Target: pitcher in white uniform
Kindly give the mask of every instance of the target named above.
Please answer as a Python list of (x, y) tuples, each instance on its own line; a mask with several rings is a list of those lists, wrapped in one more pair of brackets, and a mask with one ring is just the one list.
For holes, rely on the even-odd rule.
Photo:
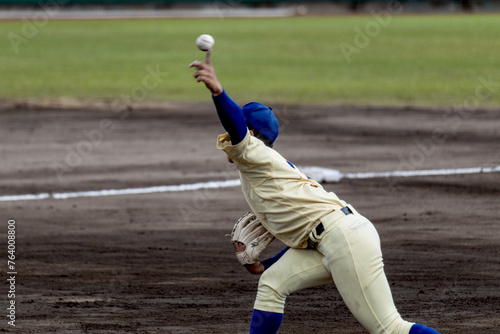
[[(354, 316), (371, 334), (440, 334), (431, 328), (403, 320), (395, 307), (389, 285), (385, 276), (379, 237), (372, 223), (333, 193), (325, 191), (320, 184), (309, 178), (272, 148), (272, 143), (276, 140), (279, 130), (278, 122), (271, 109), (259, 103), (252, 102), (241, 108), (228, 96), (217, 79), (211, 63), (195, 61), (189, 66), (197, 68), (194, 76), (198, 82), (203, 82), (210, 91), (220, 120), (227, 133), (218, 137), (217, 147), (226, 153), (228, 161), (235, 164), (239, 172), (244, 195), (251, 209), (265, 227), (278, 239), (290, 247), (275, 258), (272, 265), (257, 262), (246, 266), (251, 273), (262, 273), (250, 326), (250, 334), (270, 334), (277, 333), (283, 319), (285, 299), (291, 292), (333, 281), (347, 306)], [(235, 244), (237, 250), (245, 245)]]

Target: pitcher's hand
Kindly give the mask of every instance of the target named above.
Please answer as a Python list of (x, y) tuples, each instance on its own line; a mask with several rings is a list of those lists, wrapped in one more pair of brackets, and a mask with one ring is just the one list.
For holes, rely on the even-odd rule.
[(201, 82), (205, 83), (206, 87), (210, 90), (213, 96), (217, 96), (223, 92), (223, 89), (215, 74), (214, 67), (210, 64), (204, 63), (200, 61), (193, 61), (188, 67), (194, 67), (198, 70), (193, 75), (197, 82)]

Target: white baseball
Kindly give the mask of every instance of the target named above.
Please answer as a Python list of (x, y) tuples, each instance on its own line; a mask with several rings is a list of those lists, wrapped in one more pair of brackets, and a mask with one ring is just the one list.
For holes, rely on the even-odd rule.
[(205, 34), (203, 34), (199, 36), (196, 41), (196, 44), (199, 49), (203, 51), (207, 51), (213, 48), (214, 42), (215, 42), (213, 37), (209, 35)]

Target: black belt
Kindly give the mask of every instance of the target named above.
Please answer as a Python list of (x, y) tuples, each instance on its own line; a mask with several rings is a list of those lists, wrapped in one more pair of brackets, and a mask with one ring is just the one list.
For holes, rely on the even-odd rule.
[[(317, 236), (321, 235), (324, 231), (324, 227), (321, 221), (315, 228), (316, 236)], [(345, 215), (353, 214), (352, 210), (347, 206), (340, 209)], [(308, 248), (316, 249), (317, 245), (318, 244), (310, 239), (308, 239)]]
[(347, 206), (342, 208), (341, 207), (341, 211), (346, 215), (353, 214), (352, 210)]
[[(324, 231), (324, 227), (322, 223), (321, 222), (316, 226), (315, 231), (316, 229), (316, 235), (321, 235)], [(353, 214), (352, 210), (347, 206), (340, 209), (345, 215)]]

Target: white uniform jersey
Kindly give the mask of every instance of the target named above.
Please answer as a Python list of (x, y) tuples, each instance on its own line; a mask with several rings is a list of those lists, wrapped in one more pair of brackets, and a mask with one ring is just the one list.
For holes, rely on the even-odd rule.
[(309, 178), (273, 149), (268, 147), (260, 140), (254, 137), (247, 131), (246, 137), (236, 145), (232, 145), (228, 134), (219, 135), (217, 143), (217, 147), (227, 153), (234, 162), (239, 171), (243, 192), (251, 209), (264, 225), (274, 236), (287, 245), (294, 248), (306, 248), (308, 236), (311, 230), (318, 224), (318, 220), (328, 214), (345, 206), (345, 202), (339, 199), (334, 193), (328, 192), (317, 182)]

